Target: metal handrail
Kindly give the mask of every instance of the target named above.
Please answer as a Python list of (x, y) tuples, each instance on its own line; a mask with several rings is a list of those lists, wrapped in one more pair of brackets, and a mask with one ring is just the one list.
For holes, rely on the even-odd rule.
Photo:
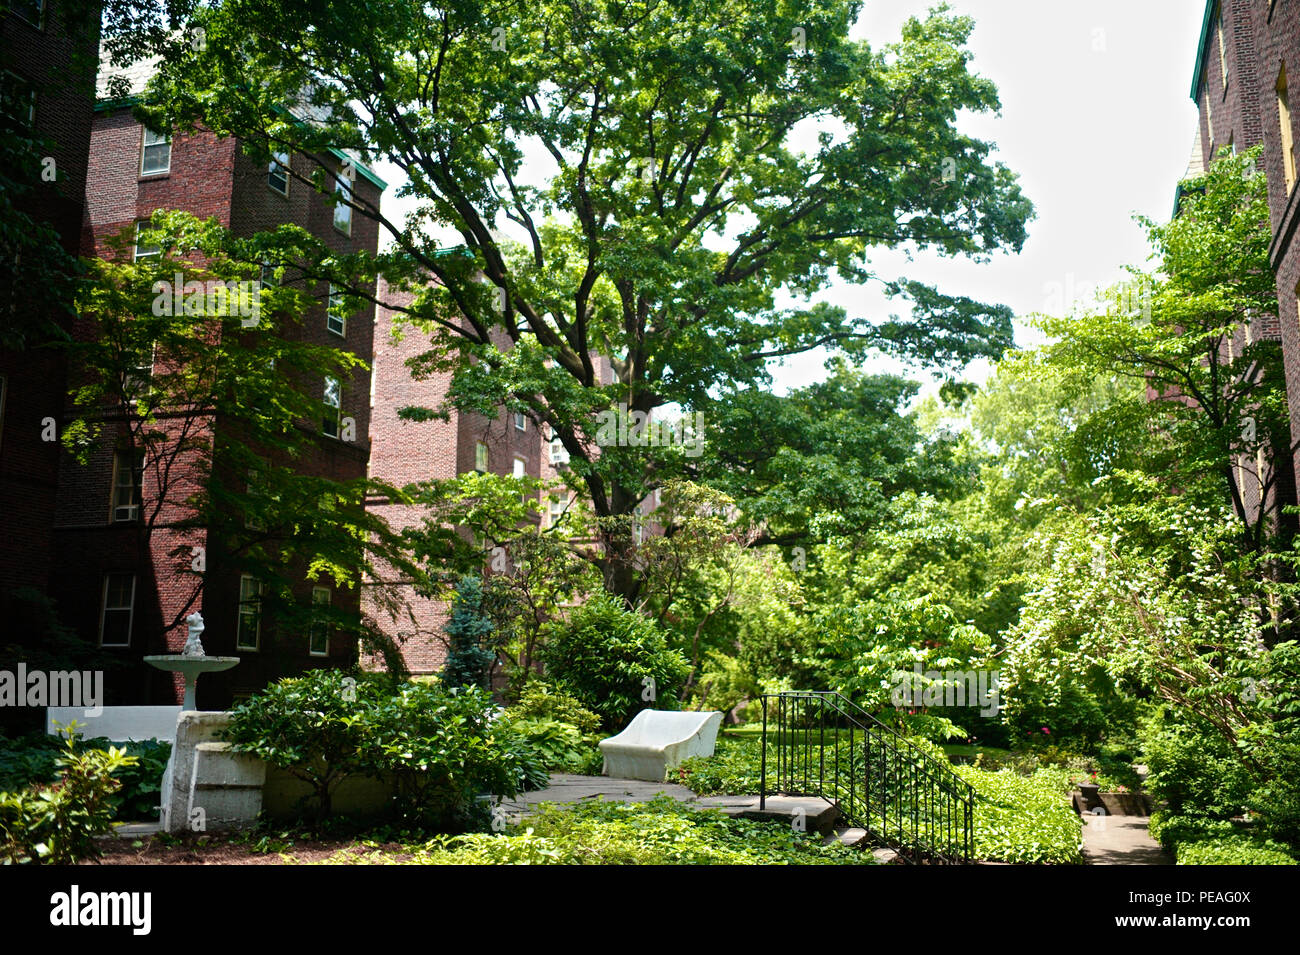
[[(940, 762), (842, 694), (832, 691), (788, 691), (762, 696), (763, 729), (760, 771), (760, 809), (766, 809), (769, 773), (769, 700), (774, 702), (776, 735), (774, 749), (776, 786), (772, 793), (818, 796), (837, 806), (845, 819), (896, 850), (906, 862), (968, 862), (973, 855), (973, 788), (946, 763)], [(848, 731), (847, 753), (842, 745), (842, 733)], [(827, 746), (828, 728), (834, 741)]]

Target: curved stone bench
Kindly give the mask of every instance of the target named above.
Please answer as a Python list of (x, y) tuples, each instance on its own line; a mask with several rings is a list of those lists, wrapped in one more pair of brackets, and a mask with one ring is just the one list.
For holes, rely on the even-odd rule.
[(667, 711), (646, 709), (641, 711), (622, 732), (598, 743), (604, 758), (603, 774), (610, 777), (663, 782), (666, 771), (690, 757), (712, 755), (723, 716), (720, 711)]

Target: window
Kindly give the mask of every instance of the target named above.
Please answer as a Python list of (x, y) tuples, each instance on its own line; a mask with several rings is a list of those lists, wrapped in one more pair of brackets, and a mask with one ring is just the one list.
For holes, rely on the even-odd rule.
[(346, 324), (346, 318), (343, 308), (343, 292), (339, 290), (331, 282), (329, 289), (326, 326), (328, 330), (340, 336), (345, 336)]
[(268, 185), (270, 189), (287, 197), (289, 188), (289, 169), (290, 159), (287, 151), (274, 151), (268, 167)]
[(20, 126), (30, 129), (35, 126), (36, 94), (34, 86), (22, 77), (9, 71), (2, 71), (0, 75), (0, 110)]
[[(513, 476), (517, 479), (522, 479), (526, 477), (526, 462), (523, 458), (516, 456), (513, 461)], [(530, 496), (526, 493), (521, 495), (521, 501), (526, 504)]]
[(549, 445), (549, 458), (550, 462), (553, 466), (560, 467), (568, 464), (569, 460), (569, 456), (559, 436), (552, 429)]
[(488, 449), (486, 444), (479, 442), (475, 446), (475, 470), (481, 473), (487, 473), (488, 469)]
[[(325, 621), (314, 621), (311, 625), (309, 631), (309, 654), (313, 656), (327, 656), (328, 652), (330, 628)], [(331, 602), (331, 593), (329, 589), (324, 587), (312, 587), (312, 602), (315, 607), (328, 607)]]
[(260, 268), (260, 282), (263, 287), (276, 287), (280, 285), (279, 271), (277, 267), (272, 263), (268, 261), (262, 261)]
[(147, 175), (160, 174), (169, 172), (171, 144), (169, 135), (157, 132), (146, 127), (143, 130), (142, 144), (141, 175)]
[(517, 430), (522, 432), (527, 430), (527, 418), (525, 414), (516, 412), (514, 415), (514, 425)]
[(1210, 154), (1212, 158), (1214, 154), (1213, 143), (1214, 145), (1214, 130), (1212, 112), (1211, 98), (1203, 79), (1203, 88), (1205, 92), (1206, 121), (1207, 127), (1206, 142), (1210, 143)]
[(560, 522), (566, 509), (566, 501), (561, 495), (551, 495), (549, 499), (549, 526), (555, 526)]
[(148, 397), (154, 373), (157, 347), (156, 343), (149, 346), (148, 354), (140, 354), (138, 363), (124, 374), (122, 383), (123, 393), (127, 401), (134, 405), (142, 399)]
[(352, 196), (351, 183), (346, 174), (351, 168), (350, 163), (341, 172), (336, 182), (335, 194), (336, 200), (333, 215), (333, 223), (336, 229), (349, 235), (351, 231), (352, 209), (348, 202)]
[(1288, 196), (1295, 186), (1297, 178), (1297, 161), (1295, 151), (1292, 120), (1289, 105), (1286, 70), (1284, 65), (1279, 74), (1276, 87), (1280, 126), (1280, 139), (1287, 192)]
[(260, 581), (249, 575), (241, 575), (240, 582), (236, 646), (240, 650), (258, 650), (260, 645), (260, 629), (262, 585)]
[(142, 500), (143, 453), (138, 451), (118, 451), (114, 456), (114, 465), (111, 502), (111, 522), (129, 522), (137, 520)]
[(341, 417), (341, 383), (339, 379), (331, 376), (326, 376), (324, 382), (324, 403), (326, 411), (322, 421), (322, 431), (328, 436), (336, 438), (339, 436), (339, 429)]
[(45, 4), (44, 0), (10, 0), (8, 7), (9, 11), (15, 14), (28, 23), (38, 29), (42, 29)]
[(1217, 35), (1219, 59), (1221, 68), (1221, 75), (1222, 87), (1226, 90), (1228, 83), (1228, 71), (1226, 61), (1224, 15), (1221, 7), (1218, 14), (1217, 31)]
[(151, 226), (150, 222), (136, 222), (136, 237), (134, 255), (134, 260), (138, 261), (149, 258), (159, 257), (161, 253), (160, 247), (155, 244), (146, 243), (142, 237)]
[(108, 647), (122, 647), (129, 646), (133, 619), (133, 608), (135, 585), (135, 575), (127, 573), (107, 573), (104, 578), (99, 646)]

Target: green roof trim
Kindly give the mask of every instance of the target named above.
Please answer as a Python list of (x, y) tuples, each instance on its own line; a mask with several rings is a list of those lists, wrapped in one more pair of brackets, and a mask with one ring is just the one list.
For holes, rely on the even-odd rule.
[(1199, 42), (1191, 91), (1191, 97), (1194, 102), (1198, 102), (1202, 84), (1205, 73), (1203, 61), (1209, 46), (1210, 33), (1213, 20), (1213, 14), (1218, 5), (1218, 0), (1207, 0), (1205, 12)]
[(329, 152), (344, 162), (351, 162), (358, 172), (360, 174), (374, 185), (382, 192), (387, 188), (388, 184), (364, 164), (355, 157), (338, 148), (330, 148)]

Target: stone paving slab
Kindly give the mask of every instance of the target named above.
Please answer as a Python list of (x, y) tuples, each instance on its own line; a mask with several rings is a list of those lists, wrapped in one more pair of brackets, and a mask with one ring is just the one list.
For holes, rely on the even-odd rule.
[(1096, 865), (1173, 865), (1175, 860), (1148, 833), (1149, 816), (1108, 816), (1085, 816), (1083, 834), (1085, 863)]

